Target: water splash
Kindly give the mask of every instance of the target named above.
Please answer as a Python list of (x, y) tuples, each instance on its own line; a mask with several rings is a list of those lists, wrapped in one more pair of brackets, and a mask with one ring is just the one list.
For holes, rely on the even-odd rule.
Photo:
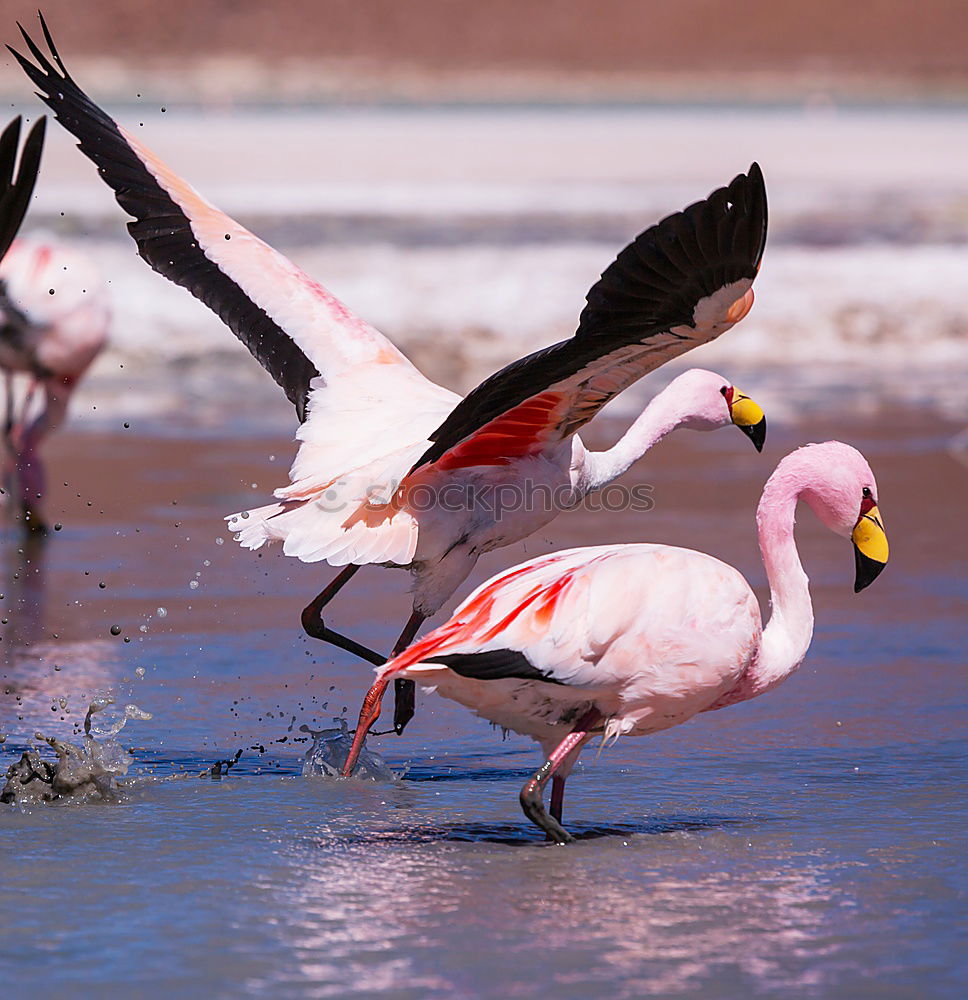
[(118, 779), (125, 776), (134, 759), (115, 738), (129, 719), (148, 720), (151, 715), (132, 704), (97, 719), (93, 719), (114, 703), (114, 698), (104, 697), (91, 702), (85, 719), (83, 743), (76, 745), (37, 733), (34, 738), (52, 748), (57, 758), (53, 761), (42, 758), (39, 749), (27, 749), (20, 759), (6, 770), (6, 782), (0, 792), (0, 803), (26, 805), (69, 800), (75, 802), (114, 802), (120, 800), (122, 789)]
[(85, 736), (92, 736), (96, 738), (110, 738), (119, 734), (129, 719), (144, 721), (152, 719), (152, 715), (144, 711), (134, 704), (128, 704), (121, 708), (112, 708), (115, 702), (113, 698), (109, 696), (91, 702), (84, 723)]
[[(304, 724), (298, 730), (308, 734), (313, 738), (313, 744), (306, 753), (302, 771), (303, 777), (339, 777), (352, 745), (352, 736), (344, 719), (333, 719), (339, 727), (317, 731)], [(392, 782), (401, 777), (392, 771), (377, 752), (367, 749), (365, 742), (352, 776), (358, 778), (380, 782)]]

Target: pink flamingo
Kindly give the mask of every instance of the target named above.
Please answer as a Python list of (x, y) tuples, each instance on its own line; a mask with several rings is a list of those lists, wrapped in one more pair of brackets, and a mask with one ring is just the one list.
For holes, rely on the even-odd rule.
[[(278, 502), (229, 517), (241, 544), (251, 549), (280, 540), (287, 555), (344, 568), (301, 614), (305, 631), (382, 665), (385, 657), (325, 627), (320, 612), (364, 564), (403, 567), (414, 575), (412, 613), (393, 649), (400, 652), (470, 573), (480, 554), (528, 536), (586, 493), (604, 486), (675, 426), (709, 429), (735, 422), (761, 447), (765, 431), (762, 411), (723, 377), (706, 372), (684, 375), (651, 405), (616, 446), (603, 454), (588, 453), (576, 432), (612, 398), (654, 368), (723, 333), (748, 313), (767, 234), (766, 191), (759, 166), (639, 235), (591, 288), (574, 337), (513, 362), (463, 398), (427, 380), (396, 347), (283, 257), (209, 203), (86, 96), (68, 73), (41, 18), (50, 58), (20, 29), (36, 64), (11, 50), (59, 121), (75, 135), (124, 210), (136, 219), (127, 226), (142, 255), (155, 270), (188, 289), (217, 313), (287, 393), (302, 422), (290, 485), (275, 491)], [(396, 730), (412, 717), (413, 684), (397, 685)], [(541, 503), (513, 502), (496, 512), (503, 496), (521, 497), (526, 492)]]
[[(22, 242), (14, 242), (27, 210), (39, 172), (47, 120), (39, 118), (25, 140), (17, 170), (21, 120), (19, 116), (10, 122), (0, 137), (0, 367), (4, 372), (7, 393), (4, 437), (8, 454), (14, 457), (19, 477), (24, 524), (29, 532), (44, 532), (37, 503), (43, 491), (43, 470), (35, 450), (42, 436), (60, 421), (77, 369), (73, 360), (77, 351), (76, 334), (60, 319), (65, 310), (65, 299), (50, 303), (52, 286), (61, 286), (58, 259), (56, 268), (50, 261), (51, 251), (41, 248), (33, 250)], [(19, 417), (14, 416), (13, 372), (28, 372), (32, 378)], [(28, 425), (27, 418), (37, 384), (43, 384), (47, 401), (42, 414)]]
[[(110, 316), (107, 291), (94, 267), (85, 255), (58, 243), (35, 239), (17, 239), (0, 265), (0, 363), (6, 383), (6, 443), (14, 462), (25, 529), (42, 535), (46, 530), (41, 506), (46, 490), (45, 468), (38, 451), (42, 441), (63, 423), (71, 396), (82, 376), (106, 343)], [(27, 375), (28, 383), (19, 412), (15, 414), (14, 381), (17, 374)], [(31, 413), (36, 390), (42, 389), (43, 403), (35, 416)]]
[[(521, 804), (527, 817), (560, 844), (573, 839), (560, 825), (565, 779), (584, 745), (597, 733), (607, 742), (623, 735), (645, 735), (683, 723), (700, 712), (722, 708), (767, 693), (792, 674), (803, 661), (812, 638), (813, 615), (808, 583), (794, 541), (795, 509), (802, 499), (834, 533), (853, 539), (856, 566), (855, 593), (872, 582), (888, 562), (888, 543), (878, 509), (875, 479), (863, 455), (844, 443), (830, 442), (804, 446), (783, 459), (766, 484), (757, 511), (759, 543), (770, 586), (772, 614), (764, 629), (756, 597), (740, 572), (711, 556), (683, 548), (646, 544), (624, 544), (570, 550), (539, 558), (497, 575), (474, 592), (451, 619), (379, 669), (365, 700), (343, 776), (351, 775), (367, 731), (379, 715), (382, 695), (391, 679), (408, 678), (462, 704), (501, 727), (531, 736), (543, 747), (547, 760), (521, 790)], [(543, 808), (542, 789), (553, 778), (551, 815)]]

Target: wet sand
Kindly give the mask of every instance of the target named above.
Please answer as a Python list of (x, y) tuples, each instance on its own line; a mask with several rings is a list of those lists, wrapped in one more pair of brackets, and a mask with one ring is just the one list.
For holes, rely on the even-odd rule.
[[(90, 696), (106, 689), (154, 714), (151, 721), (129, 723), (121, 736), (136, 758), (121, 805), (0, 807), (0, 899), (18, 931), (0, 936), (0, 970), (14, 994), (42, 988), (48, 996), (387, 997), (642, 997), (956, 997), (966, 971), (954, 928), (966, 894), (957, 845), (964, 827), (965, 549), (959, 526), (968, 468), (953, 442), (960, 427), (920, 413), (893, 411), (871, 419), (773, 426), (763, 457), (738, 433), (674, 434), (629, 474), (654, 486), (655, 511), (636, 515), (574, 513), (520, 548), (489, 555), (462, 591), (502, 566), (549, 549), (623, 539), (659, 540), (708, 550), (739, 566), (764, 594), (752, 520), (759, 489), (777, 459), (795, 444), (839, 435), (862, 448), (876, 471), (892, 546), (892, 563), (873, 588), (854, 596), (851, 548), (804, 515), (797, 535), (816, 605), (817, 633), (802, 671), (769, 696), (588, 758), (569, 785), (565, 822), (583, 839), (569, 852), (543, 846), (518, 810), (517, 789), (539, 757), (527, 740), (502, 735), (454, 705), (424, 696), (406, 736), (373, 743), (406, 779), (392, 786), (302, 779), (303, 723), (321, 729), (340, 713), (355, 713), (370, 670), (303, 637), (298, 611), (332, 571), (241, 551), (221, 530), (220, 515), (257, 501), (284, 478), (291, 446), (283, 436), (221, 437), (213, 434), (67, 433), (49, 443), (57, 530), (42, 553), (26, 551), (6, 532), (0, 766), (14, 762), (36, 731), (75, 739)], [(370, 568), (333, 608), (333, 621), (371, 645), (386, 647), (408, 611), (405, 575)], [(243, 749), (229, 777), (215, 782), (196, 775)]]

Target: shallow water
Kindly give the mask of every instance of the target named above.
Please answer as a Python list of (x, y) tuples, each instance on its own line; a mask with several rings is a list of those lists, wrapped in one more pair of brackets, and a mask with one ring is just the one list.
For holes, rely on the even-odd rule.
[[(968, 972), (957, 934), (968, 890), (963, 864), (966, 790), (964, 545), (958, 524), (968, 470), (951, 444), (960, 428), (920, 414), (891, 412), (865, 422), (817, 421), (772, 428), (765, 456), (757, 457), (741, 434), (677, 435), (632, 472), (655, 486), (654, 512), (605, 518), (583, 511), (558, 519), (541, 538), (481, 561), (475, 580), (529, 554), (573, 544), (640, 538), (694, 546), (731, 560), (762, 588), (753, 532), (754, 499), (777, 458), (798, 443), (842, 434), (865, 451), (875, 469), (893, 549), (891, 565), (871, 589), (854, 597), (850, 548), (805, 517), (797, 533), (813, 587), (818, 627), (810, 657), (797, 676), (768, 696), (645, 740), (627, 740), (597, 757), (591, 749), (569, 783), (564, 822), (580, 839), (567, 849), (545, 845), (517, 808), (517, 790), (540, 760), (528, 740), (503, 736), (455, 705), (424, 696), (405, 736), (370, 741), (404, 780), (382, 783), (301, 777), (311, 734), (356, 711), (370, 673), (302, 636), (297, 613), (330, 571), (239, 551), (218, 520), (283, 481), (291, 446), (279, 438), (158, 437), (137, 432), (66, 435), (50, 443), (58, 530), (43, 550), (19, 549), (9, 531), (5, 547), (0, 767), (15, 761), (37, 731), (78, 742), (89, 698), (107, 690), (153, 714), (128, 723), (121, 737), (135, 756), (120, 804), (0, 806), (0, 894), (7, 919), (0, 940), (0, 969), (9, 995), (194, 996), (567, 997), (956, 997)], [(372, 569), (333, 608), (333, 621), (377, 648), (387, 646), (407, 613), (404, 576)], [(211, 768), (243, 752), (226, 776), (212, 780)]]

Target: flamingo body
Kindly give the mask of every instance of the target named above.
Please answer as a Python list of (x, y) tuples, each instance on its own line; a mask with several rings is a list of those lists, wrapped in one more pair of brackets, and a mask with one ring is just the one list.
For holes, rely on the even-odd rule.
[[(106, 343), (110, 309), (102, 279), (88, 257), (63, 245), (46, 240), (21, 238), (15, 241), (0, 265), (3, 298), (0, 302), (0, 315), (5, 321), (0, 332), (0, 367), (10, 371), (27, 373), (41, 379), (50, 378), (73, 381), (82, 375)], [(4, 305), (13, 308), (5, 316)]]
[[(397, 450), (364, 463), (335, 479), (308, 476), (277, 492), (280, 503), (230, 516), (229, 522), (242, 546), (255, 549), (269, 541), (282, 540), (284, 552), (308, 562), (324, 560), (334, 565), (375, 563), (409, 569), (413, 576), (413, 609), (426, 618), (436, 613), (472, 570), (481, 554), (522, 540), (550, 523), (559, 513), (618, 476), (667, 433), (678, 427), (707, 431), (730, 425), (735, 416), (725, 394), (735, 390), (720, 374), (694, 368), (682, 374), (657, 396), (617, 447), (601, 454), (588, 451), (577, 433), (516, 454), (504, 439), (492, 449), (485, 440), (478, 451), (463, 458), (455, 448), (451, 462), (437, 461), (413, 470), (413, 464), (426, 447), (434, 415), (430, 405), (420, 414), (395, 424)], [(348, 412), (326, 423), (334, 444), (344, 424), (352, 427), (356, 413), (353, 393), (343, 387)], [(311, 463), (305, 442), (296, 463)], [(438, 413), (453, 402), (440, 393)], [(361, 441), (356, 457), (367, 454)], [(311, 414), (304, 433), (310, 434)]]
[[(874, 476), (860, 452), (838, 441), (804, 447), (783, 459), (764, 488), (757, 514), (759, 542), (771, 590), (772, 616), (764, 629), (754, 592), (738, 571), (705, 553), (644, 543), (569, 550), (534, 560), (495, 576), (460, 606), (451, 619), (381, 667), (365, 701), (344, 774), (351, 774), (366, 732), (378, 715), (382, 693), (391, 679), (408, 678), (466, 706), (491, 722), (535, 738), (545, 749), (547, 761), (521, 793), (527, 815), (557, 841), (571, 839), (559, 824), (564, 779), (582, 747), (596, 732), (611, 740), (623, 735), (643, 735), (683, 723), (700, 712), (721, 708), (764, 694), (790, 676), (805, 658), (813, 634), (813, 615), (807, 578), (800, 563), (793, 536), (796, 506), (802, 499), (830, 530), (853, 540), (857, 570), (855, 591), (867, 586), (885, 565), (889, 550), (878, 510)], [(545, 813), (539, 790), (552, 775), (556, 782), (552, 818)]]
[[(384, 672), (407, 677), (465, 706), (494, 724), (535, 738), (548, 751), (561, 740), (581, 713), (594, 706), (608, 721), (608, 735), (643, 735), (674, 726), (709, 708), (735, 687), (751, 666), (762, 632), (759, 608), (751, 589), (737, 570), (702, 552), (651, 544), (624, 544), (569, 550), (525, 563), (481, 586), (456, 611), (451, 622), (426, 636)], [(499, 677), (503, 654), (505, 671), (528, 675)]]
[[(44, 532), (43, 502), (46, 489), (46, 474), (39, 450), (43, 440), (64, 423), (70, 398), (78, 382), (106, 343), (110, 316), (107, 292), (95, 268), (84, 255), (57, 243), (35, 239), (15, 240), (0, 266), (0, 366), (6, 375), (7, 417), (5, 436), (9, 461), (15, 472), (25, 527), (31, 531)], [(26, 375), (28, 382), (21, 404), (14, 403), (14, 376)], [(38, 413), (31, 410), (36, 388), (41, 388), (44, 396)]]

